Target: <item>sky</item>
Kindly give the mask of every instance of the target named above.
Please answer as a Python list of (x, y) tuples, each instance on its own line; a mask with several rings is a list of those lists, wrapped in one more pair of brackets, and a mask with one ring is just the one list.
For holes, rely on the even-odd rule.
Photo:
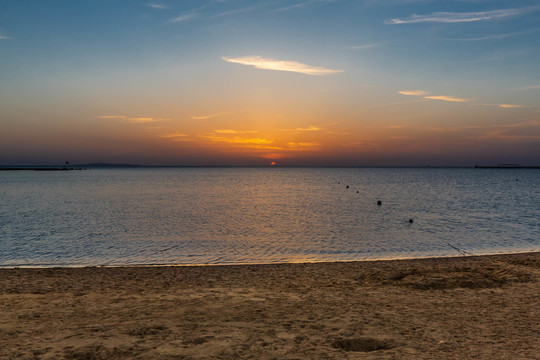
[(146, 0), (0, 0), (0, 165), (34, 165), (102, 162), (150, 165), (295, 166), (463, 166), (503, 164), (540, 165), (540, 0), (298, 0), (253, 1), (237, 0)]

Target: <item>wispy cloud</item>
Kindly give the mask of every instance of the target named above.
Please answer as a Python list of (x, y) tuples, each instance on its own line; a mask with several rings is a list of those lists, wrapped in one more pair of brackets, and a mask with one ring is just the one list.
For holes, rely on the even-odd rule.
[(243, 134), (252, 133), (256, 133), (259, 131), (254, 130), (246, 131), (242, 131), (230, 129), (217, 129), (213, 132), (220, 134)]
[(168, 21), (167, 23), (180, 23), (188, 21), (197, 17), (199, 15), (196, 13), (186, 13), (188, 14), (183, 14)]
[(271, 145), (274, 141), (270, 139), (260, 138), (247, 138), (238, 136), (230, 137), (220, 135), (210, 134), (204, 135), (198, 136), (212, 142), (224, 142), (239, 145)]
[(398, 93), (404, 95), (419, 96), (424, 99), (431, 100), (437, 100), (451, 102), (463, 103), (467, 103), (474, 106), (491, 106), (503, 108), (508, 109), (521, 108), (530, 107), (525, 105), (509, 104), (501, 104), (479, 103), (475, 103), (471, 102), (471, 99), (457, 97), (453, 96), (441, 95), (428, 95), (427, 91), (419, 90), (406, 90), (402, 91), (398, 91)]
[(469, 99), (454, 97), (456, 96), (438, 95), (428, 95), (427, 91), (421, 90), (405, 90), (401, 91), (398, 91), (399, 94), (411, 96), (420, 96), (424, 99), (433, 100), (438, 100), (452, 102), (467, 102), (470, 100)]
[(169, 7), (165, 5), (153, 3), (147, 3), (149, 4), (145, 4), (149, 7), (156, 9), (168, 9)]
[(439, 127), (427, 128), (427, 130), (443, 134), (462, 134), (463, 138), (478, 141), (489, 141), (493, 140), (500, 141), (527, 141), (540, 139), (540, 121), (536, 120), (530, 121), (483, 125), (474, 125)]
[(275, 12), (280, 12), (285, 11), (302, 8), (310, 5), (316, 3), (324, 2), (328, 2), (328, 0), (310, 0), (306, 1), (295, 4), (277, 9), (276, 8)]
[(148, 123), (164, 121), (168, 121), (171, 120), (167, 118), (149, 117), (136, 117), (124, 115), (101, 115), (96, 117), (103, 119), (116, 119), (121, 120), (132, 123)]
[(282, 71), (295, 72), (309, 75), (318, 76), (335, 74), (343, 72), (342, 70), (337, 70), (321, 67), (317, 67), (294, 61), (280, 60), (273, 59), (260, 56), (247, 56), (243, 57), (234, 58), (226, 57), (221, 57), (224, 61), (243, 65), (252, 66), (258, 69)]
[(0, 40), (3, 40), (12, 39), (11, 37), (5, 36), (1, 34), (0, 35)]
[(344, 49), (351, 50), (365, 50), (378, 47), (382, 45), (382, 43), (371, 43), (373, 44), (357, 45), (352, 46), (348, 46)]
[(313, 150), (318, 148), (322, 145), (321, 144), (317, 142), (290, 142), (287, 144), (290, 149), (299, 150)]
[(405, 95), (416, 96), (420, 96), (427, 95), (427, 92), (426, 92), (422, 90), (404, 90), (402, 91), (398, 91), (399, 94)]
[(255, 4), (257, 5), (254, 5), (242, 8), (232, 10), (219, 13), (212, 16), (214, 18), (228, 16), (246, 12), (251, 11), (259, 7), (259, 4)]
[(497, 104), (499, 107), (504, 108), (509, 108), (507, 109), (516, 108), (520, 108), (527, 107), (523, 105), (507, 104)]
[(415, 14), (403, 19), (398, 18), (387, 20), (386, 19), (385, 24), (404, 24), (428, 22), (447, 23), (452, 23), (471, 22), (496, 20), (524, 14), (538, 10), (540, 7), (536, 6), (532, 7), (528, 7), (511, 9), (502, 9), (478, 12), (437, 12), (425, 15), (419, 15)]
[(231, 111), (227, 112), (222, 112), (210, 114), (202, 115), (194, 115), (193, 114), (192, 119), (197, 120), (202, 120), (214, 118), (226, 115), (235, 114), (245, 112), (243, 111)]
[(174, 132), (176, 133), (172, 133), (161, 135), (160, 136), (160, 137), (167, 138), (181, 138), (186, 137), (189, 135), (178, 132)]
[(285, 129), (280, 130), (280, 131), (285, 132), (308, 132), (321, 131), (322, 129), (322, 128), (315, 126), (308, 126), (307, 128), (303, 128)]
[(524, 31), (522, 32), (516, 32), (501, 34), (496, 34), (477, 37), (469, 38), (445, 38), (441, 40), (445, 40), (452, 41), (469, 42), (481, 41), (490, 40), (494, 40), (503, 39), (511, 37), (529, 34), (536, 32), (537, 31)]
[(540, 121), (534, 120), (515, 123), (497, 125), (493, 127), (476, 137), (476, 139), (483, 140), (521, 140), (525, 141), (530, 140), (540, 140)]
[(452, 96), (440, 95), (434, 95), (432, 96), (424, 96), (425, 99), (438, 100), (452, 102), (468, 102), (469, 100), (464, 98), (460, 98)]
[(518, 91), (535, 90), (540, 90), (540, 85), (531, 85), (533, 86), (528, 86), (512, 89), (512, 91)]
[(509, 104), (497, 104), (479, 103), (471, 104), (472, 105), (483, 106), (487, 106), (498, 107), (508, 109), (521, 108), (525, 108), (530, 107), (525, 105)]
[(203, 115), (197, 116), (199, 115), (195, 115), (191, 117), (193, 118), (191, 119), (198, 120), (203, 120), (208, 119), (219, 115)]

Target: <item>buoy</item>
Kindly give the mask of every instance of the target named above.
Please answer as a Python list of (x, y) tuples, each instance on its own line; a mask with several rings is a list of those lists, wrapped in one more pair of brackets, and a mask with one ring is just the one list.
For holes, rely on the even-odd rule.
[(346, 188), (349, 188), (349, 185), (347, 185)]
[(409, 223), (413, 224), (412, 223), (414, 222), (413, 219), (409, 219)]
[(356, 191), (356, 193), (359, 193), (359, 191)]
[(379, 199), (379, 201), (377, 201), (377, 205), (382, 205), (382, 203)]

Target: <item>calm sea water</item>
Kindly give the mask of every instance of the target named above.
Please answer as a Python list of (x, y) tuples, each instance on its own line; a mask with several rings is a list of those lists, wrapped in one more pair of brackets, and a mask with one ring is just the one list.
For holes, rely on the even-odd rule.
[(0, 266), (71, 266), (94, 265), (270, 263), (380, 259), (461, 255), (456, 248), (475, 254), (540, 250), (540, 170), (527, 170), (407, 168), (142, 168), (138, 169), (95, 169), (84, 171), (58, 172), (0, 171)]

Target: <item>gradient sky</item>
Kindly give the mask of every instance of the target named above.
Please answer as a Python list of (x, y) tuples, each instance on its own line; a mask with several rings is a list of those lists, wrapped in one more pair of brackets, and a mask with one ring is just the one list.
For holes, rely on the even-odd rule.
[(0, 0), (0, 165), (104, 162), (167, 165), (267, 165), (273, 161), (280, 165), (495, 165), (501, 163), (540, 165), (540, 0), (452, 0), (272, 1), (217, 0), (213, 1), (63, 0)]

